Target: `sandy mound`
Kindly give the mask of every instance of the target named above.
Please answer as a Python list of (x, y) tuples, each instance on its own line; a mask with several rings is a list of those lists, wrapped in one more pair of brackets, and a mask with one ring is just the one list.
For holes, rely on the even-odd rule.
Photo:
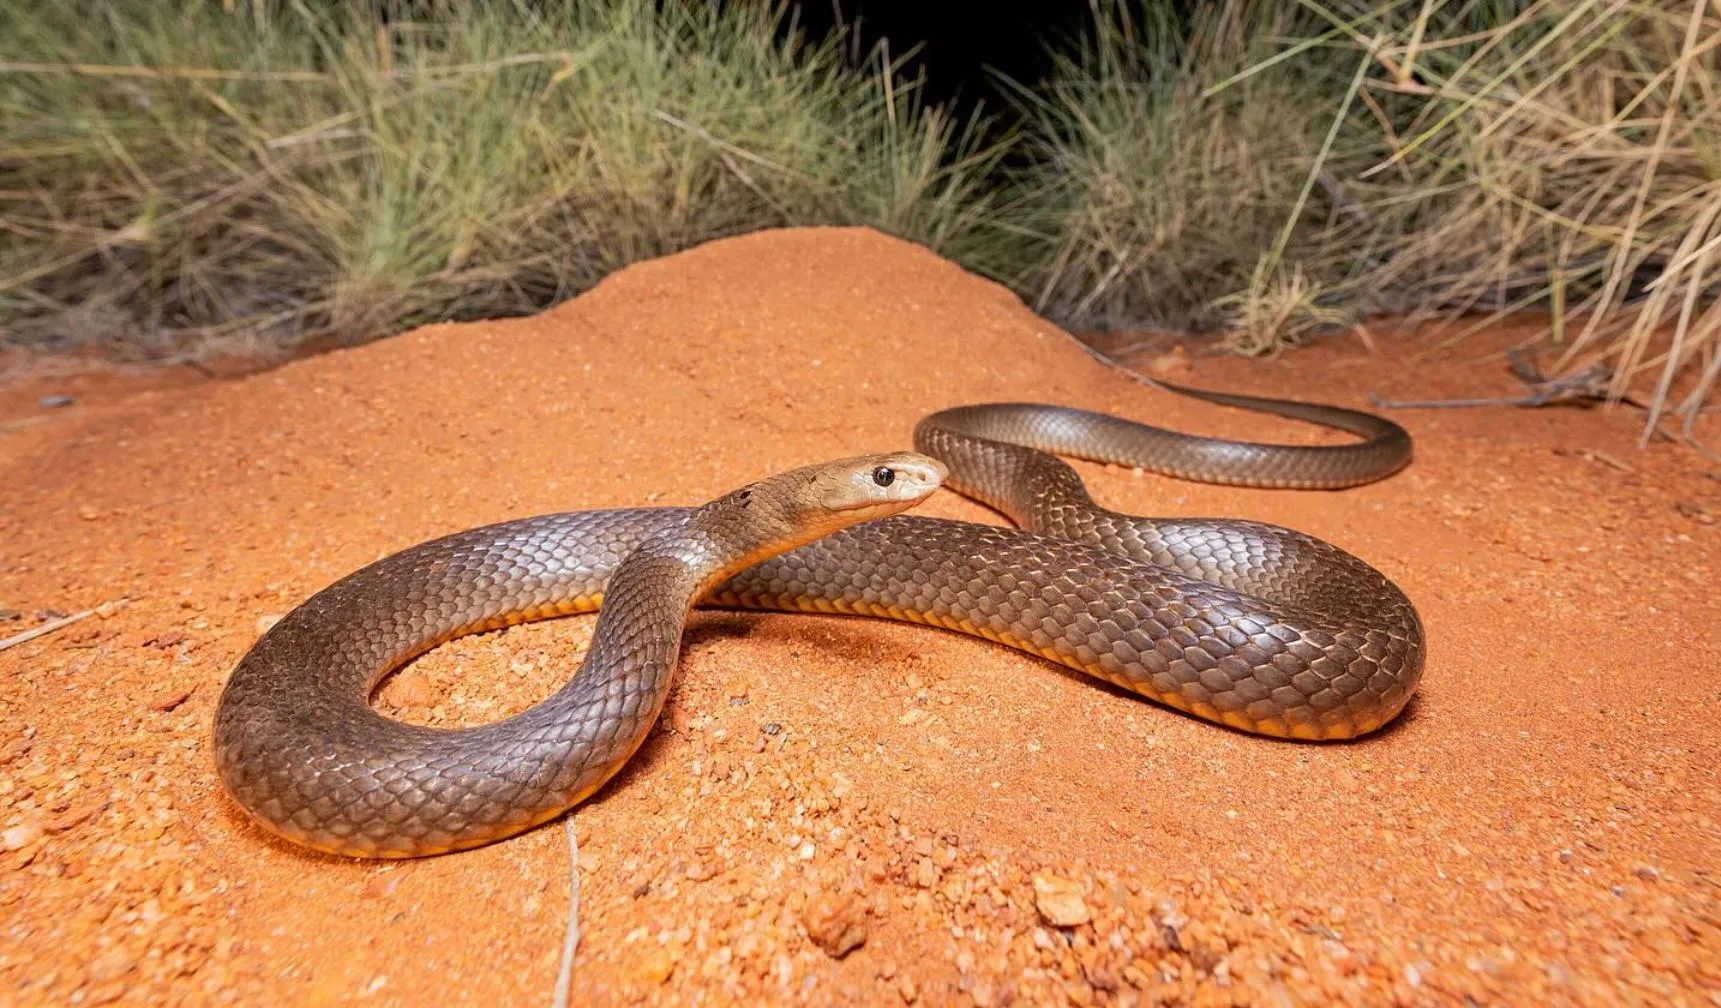
[[(1358, 745), (1312, 746), (1263, 741), (1211, 727), (978, 640), (870, 620), (714, 613), (699, 617), (665, 724), (617, 782), (578, 812), (583, 890), (576, 1001), (1001, 1004), (1196, 999), (1198, 1003), (1690, 1003), (1721, 988), (1720, 826), (1721, 607), (1715, 602), (1721, 487), (1672, 447), (1633, 453), (1636, 415), (1500, 410), (1410, 414), (1419, 459), (1394, 480), (1337, 494), (1202, 488), (1085, 465), (1095, 496), (1125, 511), (1263, 517), (1335, 540), (1394, 576), (1422, 608), (1431, 642), (1423, 693), (1395, 727)], [(269, 619), (363, 562), (436, 534), (528, 513), (648, 502), (695, 502), (768, 471), (806, 461), (903, 445), (921, 413), (956, 402), (1029, 398), (1097, 408), (1204, 432), (1314, 438), (1301, 428), (1154, 395), (1101, 368), (1008, 293), (916, 247), (860, 230), (803, 230), (754, 234), (628, 269), (539, 318), (431, 328), (238, 381), (92, 389), (76, 407), (43, 413), (19, 391), (0, 404), (0, 610), (0, 637), (111, 599), (132, 600), (117, 611), (0, 653), (0, 979), (11, 1003), (539, 1004), (549, 1001), (567, 908), (567, 852), (559, 826), (467, 854), (390, 866), (325, 858), (279, 845), (249, 825), (213, 779), (207, 733), (220, 683)], [(547, 695), (573, 666), (591, 623), (572, 619), (463, 641), (423, 659), (384, 690), (383, 706), (431, 725), (489, 720)], [(1406, 370), (1406, 340), (1379, 359), (1343, 343), (1265, 363), (1200, 362), (1194, 383), (1363, 405), (1368, 390), (1422, 396), (1474, 389), (1478, 366), (1439, 356)], [(930, 512), (984, 519), (981, 509), (942, 494)], [(866, 943), (840, 960), (822, 950), (846, 931)]]

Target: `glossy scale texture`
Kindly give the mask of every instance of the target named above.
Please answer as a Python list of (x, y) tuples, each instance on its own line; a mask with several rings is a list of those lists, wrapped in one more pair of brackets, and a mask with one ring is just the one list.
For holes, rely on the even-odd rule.
[[(1021, 530), (917, 517), (890, 517), (847, 528), (748, 567), (713, 589), (711, 585), (762, 552), (718, 507), (626, 509), (547, 515), (462, 532), (388, 556), (320, 592), (273, 627), (242, 660), (225, 689), (215, 719), (215, 756), (222, 781), (254, 818), (283, 837), (328, 852), (373, 857), (420, 856), (486, 844), (552, 818), (594, 792), (629, 759), (664, 706), (690, 603), (856, 614), (925, 623), (998, 641), (1098, 677), (1180, 710), (1245, 731), (1301, 739), (1350, 739), (1391, 721), (1415, 690), (1424, 664), (1423, 634), (1415, 609), (1395, 584), (1357, 558), (1303, 533), (1249, 521), (1139, 518), (1097, 508), (1074, 472), (1046, 449), (1216, 481), (1311, 487), (1352, 485), (1389, 474), (1409, 461), (1409, 436), (1386, 420), (1337, 408), (1190, 392), (1220, 402), (1308, 419), (1366, 435), (1361, 444), (1315, 449), (1198, 439), (1083, 411), (1021, 404), (963, 407), (928, 416), (915, 431), (917, 448), (949, 466), (949, 485), (1010, 515)], [(402, 725), (370, 710), (368, 696), (385, 674), (443, 641), (472, 632), (600, 607), (603, 613), (589, 653), (567, 686), (527, 712), (494, 724), (454, 731)]]

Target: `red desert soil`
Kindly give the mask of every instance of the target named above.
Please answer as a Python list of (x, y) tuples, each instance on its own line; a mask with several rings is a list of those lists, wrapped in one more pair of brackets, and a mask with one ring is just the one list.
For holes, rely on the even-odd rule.
[[(1247, 516), (1300, 528), (1353, 550), (1403, 585), (1425, 616), (1430, 652), (1421, 694), (1394, 726), (1356, 744), (1309, 745), (1257, 739), (1193, 720), (1001, 647), (949, 633), (864, 619), (710, 612), (698, 617), (667, 716), (629, 769), (577, 813), (583, 938), (574, 971), (574, 1003), (1051, 1004), (1713, 1004), (1721, 1002), (1721, 639), (1721, 481), (1684, 447), (1636, 449), (1637, 411), (1494, 409), (1398, 413), (1417, 438), (1417, 460), (1391, 480), (1344, 492), (1257, 491), (1192, 485), (1089, 464), (1080, 467), (1100, 501), (1139, 514)], [(1206, 433), (1318, 439), (1301, 426), (1198, 404), (1139, 387), (1094, 362), (1010, 294), (916, 247), (864, 231), (802, 230), (744, 236), (622, 271), (585, 296), (533, 319), (441, 326), (234, 381), (91, 384), (75, 407), (39, 410), (37, 386), (13, 385), (0, 419), (0, 598), (2, 638), (45, 618), (126, 598), (109, 613), (0, 653), (0, 1002), (16, 1005), (138, 1003), (539, 1005), (551, 1001), (568, 904), (568, 851), (560, 824), (472, 852), (408, 863), (370, 863), (306, 854), (255, 828), (217, 785), (208, 752), (212, 711), (226, 675), (268, 622), (352, 568), (425, 538), (517, 515), (648, 502), (691, 503), (791, 464), (905, 445), (916, 417), (949, 404), (1010, 398), (1069, 403)], [(1498, 359), (1377, 332), (1378, 353), (1349, 338), (1265, 362), (1196, 360), (1191, 384), (1365, 406), (1369, 392), (1413, 398), (1511, 390)], [(383, 688), (381, 707), (430, 725), (492, 720), (547, 696), (575, 665), (593, 622), (582, 617), (490, 634), (438, 649)], [(979, 507), (940, 492), (929, 513), (996, 521)], [(845, 931), (865, 943), (839, 960), (820, 948)]]

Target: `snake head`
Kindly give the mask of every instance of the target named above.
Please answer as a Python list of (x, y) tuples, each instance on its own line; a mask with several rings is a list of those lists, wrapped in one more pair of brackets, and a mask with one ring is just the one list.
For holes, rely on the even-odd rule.
[(808, 541), (839, 529), (901, 512), (919, 503), (939, 488), (948, 472), (939, 460), (913, 452), (897, 452), (842, 459), (785, 473), (790, 508), (793, 513), (789, 524), (803, 531)]
[(903, 511), (930, 496), (942, 483), (947, 468), (934, 458), (912, 452), (896, 452), (853, 457), (802, 467), (772, 475), (717, 499), (701, 509), (715, 528), (725, 529), (751, 544), (748, 555), (755, 561), (850, 526)]
[(938, 460), (911, 451), (861, 456), (802, 467), (772, 475), (723, 496), (697, 510), (692, 523), (725, 544), (722, 559), (710, 569), (707, 586), (718, 583), (736, 571), (849, 526), (901, 512), (930, 496), (941, 484), (948, 470)]
[(840, 517), (843, 525), (905, 510), (930, 496), (942, 483), (947, 473), (946, 467), (936, 459), (913, 452), (895, 452), (844, 459), (806, 468), (808, 483), (807, 502)]

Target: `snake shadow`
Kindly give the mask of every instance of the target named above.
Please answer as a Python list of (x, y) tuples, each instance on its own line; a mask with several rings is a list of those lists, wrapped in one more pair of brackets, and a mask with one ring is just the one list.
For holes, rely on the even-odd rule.
[[(370, 859), (325, 853), (284, 839), (260, 824), (226, 791), (217, 778), (212, 789), (216, 797), (217, 806), (214, 817), (225, 830), (229, 837), (240, 843), (251, 842), (279, 854), (294, 857), (306, 862), (334, 866), (372, 866), (399, 862), (394, 859)], [(212, 768), (209, 775), (214, 778), (215, 774)]]
[(1415, 694), (1392, 720), (1372, 731), (1348, 739), (1296, 739), (1260, 734), (1210, 720), (1157, 701), (1127, 689), (1037, 656), (1028, 655), (1039, 664), (1068, 679), (1089, 688), (1096, 688), (1124, 701), (1144, 705), (1155, 711), (1247, 739), (1270, 744), (1300, 747), (1342, 747), (1361, 746), (1388, 740), (1405, 730), (1417, 719), (1417, 711), (1421, 698), (1420, 692)]

